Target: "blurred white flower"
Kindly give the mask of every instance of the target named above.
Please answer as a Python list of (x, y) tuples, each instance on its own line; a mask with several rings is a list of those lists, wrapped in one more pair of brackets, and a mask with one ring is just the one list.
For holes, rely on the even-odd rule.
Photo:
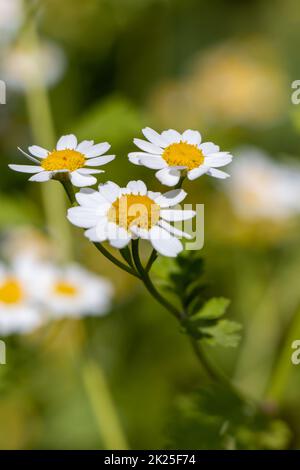
[(300, 167), (296, 167), (290, 166), (276, 162), (260, 150), (253, 148), (245, 148), (237, 152), (232, 167), (230, 184), (225, 186), (227, 192), (230, 198), (233, 208), (240, 217), (246, 219), (269, 219), (278, 220), (287, 218), (300, 213)]
[(36, 266), (29, 262), (24, 260), (20, 261), (16, 260), (10, 269), (1, 264), (0, 267), (0, 335), (7, 335), (15, 333), (28, 333), (42, 325), (44, 319), (35, 300), (34, 293), (35, 283), (31, 282), (34, 278), (38, 279), (39, 273)]
[(1, 60), (0, 70), (2, 79), (7, 83), (8, 87), (16, 91), (23, 91), (24, 89), (38, 87), (40, 86), (41, 82), (48, 87), (55, 85), (63, 76), (66, 66), (66, 58), (64, 52), (58, 45), (53, 42), (44, 40), (40, 42), (40, 46), (36, 47), (30, 44), (17, 43), (16, 45), (12, 46), (5, 50)]
[(23, 9), (22, 0), (0, 0), (0, 42), (8, 42), (15, 34), (18, 30), (22, 23), (24, 15)]
[(226, 178), (230, 175), (216, 168), (226, 165), (232, 161), (232, 156), (227, 152), (220, 152), (220, 148), (211, 142), (205, 142), (201, 143), (201, 134), (197, 131), (191, 130), (187, 130), (182, 134), (172, 129), (164, 131), (160, 134), (150, 128), (146, 128), (141, 131), (148, 140), (134, 139), (134, 143), (143, 151), (133, 152), (128, 155), (130, 161), (135, 164), (158, 170), (155, 175), (161, 183), (170, 186), (174, 186), (179, 182), (182, 172), (186, 172), (188, 179), (192, 180), (196, 179), (205, 174), (222, 179)]
[(28, 179), (31, 181), (43, 182), (49, 180), (54, 177), (59, 173), (64, 173), (68, 174), (71, 181), (74, 186), (80, 187), (93, 185), (97, 182), (96, 178), (92, 175), (104, 172), (105, 171), (87, 167), (92, 167), (101, 166), (113, 160), (115, 155), (103, 155), (111, 146), (106, 142), (94, 145), (94, 141), (83, 141), (79, 144), (75, 135), (72, 134), (61, 137), (58, 141), (55, 150), (49, 151), (36, 145), (29, 147), (30, 155), (22, 151), (24, 155), (38, 165), (20, 165), (10, 164), (9, 167), (15, 171), (35, 174)]
[(80, 317), (86, 315), (104, 315), (110, 310), (113, 291), (112, 284), (104, 278), (89, 272), (76, 264), (60, 268), (51, 264), (43, 264), (39, 272), (39, 278), (35, 280), (38, 287), (36, 290), (36, 298), (44, 307), (50, 317)]
[(191, 238), (191, 236), (174, 227), (169, 222), (181, 221), (191, 219), (196, 213), (190, 210), (169, 209), (182, 202), (187, 194), (181, 189), (173, 190), (163, 194), (156, 192), (148, 191), (146, 185), (141, 181), (130, 181), (124, 189), (112, 182), (100, 185), (97, 192), (91, 189), (83, 189), (75, 195), (80, 207), (73, 207), (68, 210), (68, 219), (76, 226), (88, 229), (85, 234), (88, 239), (95, 242), (102, 242), (106, 240), (114, 247), (120, 249), (128, 245), (131, 239), (140, 238), (148, 240), (159, 253), (166, 256), (175, 257), (183, 250), (183, 245), (177, 237)]

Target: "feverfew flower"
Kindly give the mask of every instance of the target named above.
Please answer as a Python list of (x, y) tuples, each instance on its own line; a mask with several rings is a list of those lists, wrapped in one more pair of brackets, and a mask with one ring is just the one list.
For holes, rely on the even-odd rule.
[(108, 182), (99, 186), (98, 191), (90, 189), (85, 189), (76, 194), (76, 198), (81, 207), (73, 207), (68, 210), (68, 219), (76, 226), (88, 229), (85, 233), (86, 237), (95, 242), (102, 242), (106, 240), (114, 247), (120, 249), (128, 245), (131, 239), (140, 238), (149, 240), (155, 249), (162, 255), (174, 257), (183, 250), (183, 245), (177, 237), (191, 238), (189, 234), (185, 233), (171, 225), (169, 222), (182, 221), (190, 219), (195, 215), (195, 211), (189, 210), (169, 209), (182, 202), (187, 194), (181, 189), (170, 191), (164, 194), (157, 192), (148, 191), (146, 185), (141, 181), (130, 181), (124, 189), (112, 182)]
[(135, 164), (158, 170), (155, 175), (161, 183), (170, 186), (176, 185), (179, 181), (182, 174), (186, 174), (189, 180), (194, 180), (204, 174), (223, 179), (230, 175), (216, 168), (226, 165), (232, 161), (232, 156), (227, 152), (221, 152), (218, 146), (210, 142), (201, 143), (201, 136), (198, 131), (186, 130), (183, 134), (171, 129), (164, 131), (160, 134), (150, 128), (146, 128), (141, 131), (148, 140), (134, 139), (134, 142), (142, 151), (130, 153), (128, 156), (130, 161)]
[(300, 213), (300, 168), (276, 162), (259, 149), (249, 147), (239, 150), (232, 166), (232, 177), (229, 185), (224, 187), (227, 191), (233, 207), (237, 214), (242, 218), (250, 220), (266, 219), (273, 220), (283, 220)]
[(62, 268), (49, 264), (44, 264), (41, 269), (38, 284), (39, 288), (36, 293), (37, 298), (44, 306), (50, 316), (59, 317), (80, 317), (86, 315), (103, 315), (109, 311), (113, 292), (112, 284), (107, 280), (97, 275), (91, 273), (76, 264), (66, 266)]
[(19, 172), (30, 173), (34, 174), (28, 179), (31, 181), (44, 182), (56, 177), (60, 174), (68, 174), (73, 186), (81, 187), (94, 185), (97, 181), (93, 174), (101, 173), (104, 171), (87, 167), (94, 167), (101, 166), (113, 160), (115, 155), (102, 155), (110, 148), (110, 144), (106, 142), (94, 145), (94, 141), (89, 141), (85, 140), (78, 144), (76, 136), (72, 134), (61, 137), (58, 141), (56, 147), (53, 151), (49, 151), (39, 146), (35, 145), (28, 148), (30, 155), (22, 151), (27, 157), (37, 165), (18, 165), (12, 164), (8, 166), (12, 169)]
[(32, 283), (33, 275), (37, 280), (40, 274), (32, 263), (22, 260), (22, 262), (16, 262), (10, 270), (3, 265), (0, 265), (0, 336), (16, 333), (29, 333), (43, 324), (43, 318), (35, 301), (33, 289), (36, 286)]

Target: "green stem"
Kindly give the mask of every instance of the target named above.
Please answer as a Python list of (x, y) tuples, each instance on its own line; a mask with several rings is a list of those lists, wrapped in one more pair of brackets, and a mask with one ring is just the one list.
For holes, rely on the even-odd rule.
[(294, 367), (291, 360), (291, 355), (293, 351), (291, 348), (293, 341), (300, 338), (300, 309), (299, 309), (293, 319), (288, 329), (287, 334), (272, 374), (267, 391), (266, 395), (267, 399), (273, 400), (279, 403), (282, 399), (284, 393), (286, 389), (289, 377), (293, 367)]
[(173, 189), (181, 189), (182, 187), (182, 185), (185, 179), (185, 175), (183, 175), (182, 177), (181, 175), (179, 182), (178, 181), (177, 185), (175, 185)]
[(150, 271), (152, 266), (156, 259), (157, 259), (158, 255), (155, 249), (153, 249), (150, 256), (146, 266), (145, 268), (146, 272), (148, 272)]
[(92, 360), (90, 360), (82, 367), (82, 372), (83, 380), (97, 424), (101, 436), (106, 449), (109, 450), (127, 450), (129, 448), (122, 430), (118, 415), (117, 415), (106, 380), (105, 375), (99, 364)]
[(114, 264), (123, 270), (132, 275), (136, 277), (140, 278), (139, 274), (135, 271), (123, 263), (112, 255), (109, 251), (104, 248), (102, 244), (98, 242), (93, 242), (94, 246), (108, 259)]
[[(36, 68), (33, 72), (35, 77), (33, 85), (28, 84), (25, 91), (26, 102), (32, 134), (36, 143), (49, 149), (54, 148), (55, 140), (55, 134), (48, 95), (40, 70), (41, 70), (40, 64), (36, 64)], [(47, 183), (41, 183), (40, 187), (45, 215), (49, 229), (54, 237), (59, 257), (63, 260), (68, 260), (72, 258), (72, 238), (69, 225), (65, 216), (66, 212), (66, 201), (62, 190), (54, 181)], [(39, 48), (39, 41), (33, 20), (29, 19), (21, 39), (24, 44), (36, 50)]]
[(140, 275), (140, 277), (144, 285), (152, 296), (171, 313), (180, 321), (182, 320), (182, 313), (161, 295), (157, 290), (151, 280), (148, 273), (144, 268), (140, 260), (139, 253), (139, 240), (132, 240), (132, 251), (133, 257), (136, 267), (136, 268)]
[(135, 269), (131, 253), (129, 248), (128, 245), (124, 248), (119, 250), (123, 258), (134, 271)]

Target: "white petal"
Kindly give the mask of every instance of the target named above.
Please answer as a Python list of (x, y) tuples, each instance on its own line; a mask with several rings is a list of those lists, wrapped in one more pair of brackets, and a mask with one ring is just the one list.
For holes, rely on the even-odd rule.
[(143, 229), (137, 226), (131, 226), (130, 229), (130, 231), (138, 238), (144, 239), (148, 240), (149, 238), (149, 231), (145, 229)]
[(155, 199), (155, 202), (163, 208), (166, 207), (171, 207), (183, 201), (186, 196), (187, 193), (182, 189), (176, 189), (167, 192), (161, 195)]
[(86, 162), (85, 166), (101, 166), (110, 162), (114, 160), (115, 159), (115, 155), (104, 155), (106, 156), (101, 156), (93, 158), (89, 158)]
[(74, 172), (70, 173), (70, 178), (73, 185), (77, 187), (82, 187), (94, 185), (96, 182), (97, 184), (97, 180), (95, 177), (91, 176), (86, 176), (81, 174), (77, 171), (72, 171)]
[(63, 136), (58, 140), (57, 147), (56, 145), (57, 150), (70, 149), (76, 149), (77, 145), (77, 139), (75, 135), (71, 134)]
[(161, 227), (155, 226), (150, 230), (149, 234), (151, 242), (153, 246), (157, 252), (164, 256), (175, 257), (183, 250), (183, 246), (181, 242), (177, 238), (173, 236)]
[(52, 178), (53, 172), (49, 171), (43, 171), (34, 175), (29, 178), (29, 181), (42, 182), (48, 181)]
[(37, 173), (43, 171), (43, 169), (41, 166), (27, 165), (22, 165), (8, 164), (9, 168), (13, 170), (18, 172), (29, 173)]
[(159, 225), (170, 233), (176, 236), (177, 237), (183, 237), (188, 239), (192, 239), (193, 237), (189, 234), (178, 229), (172, 225), (165, 221), (161, 219), (158, 223)]
[(140, 180), (136, 181), (131, 181), (127, 184), (127, 188), (132, 192), (132, 194), (136, 195), (140, 194), (141, 195), (146, 195), (147, 191), (147, 188), (144, 182)]
[(105, 240), (100, 239), (96, 229), (96, 227), (92, 227), (84, 232), (85, 235), (90, 241), (95, 242), (100, 242)]
[(120, 188), (116, 183), (109, 181), (107, 183), (99, 185), (99, 191), (102, 196), (108, 201), (112, 203), (119, 197), (120, 192)]
[(104, 173), (104, 170), (93, 169), (85, 168), (81, 168), (77, 170), (80, 174), (85, 175), (90, 175), (95, 174)]
[(180, 176), (180, 171), (177, 170), (169, 167), (168, 168), (164, 168), (155, 173), (155, 175), (159, 181), (163, 184), (167, 186), (174, 186), (179, 182)]
[(81, 153), (84, 154), (88, 149), (94, 145), (94, 141), (92, 140), (85, 140), (78, 144), (76, 150)]
[(135, 153), (130, 153), (129, 155), (128, 153), (128, 158), (130, 162), (136, 165), (140, 165), (139, 159), (140, 157)]
[(165, 141), (161, 135), (152, 129), (148, 127), (141, 130), (144, 135), (150, 142), (159, 147), (164, 148), (168, 146), (168, 142), (166, 140)]
[(45, 149), (39, 146), (35, 145), (28, 147), (29, 152), (33, 155), (40, 158), (45, 158), (49, 154), (48, 150)]
[(22, 154), (26, 156), (26, 158), (27, 158), (35, 163), (40, 164), (40, 161), (36, 158), (32, 156), (27, 153), (22, 149), (19, 146), (18, 149)]
[(155, 156), (144, 156), (139, 158), (139, 163), (149, 168), (153, 169), (157, 169), (158, 170), (167, 167), (167, 163), (166, 162), (163, 158)]
[(167, 145), (169, 145), (173, 143), (177, 143), (181, 141), (182, 139), (182, 137), (180, 133), (172, 129), (170, 129), (166, 131), (163, 131), (161, 135), (163, 139), (167, 142)]
[(225, 179), (229, 177), (231, 176), (227, 173), (223, 171), (215, 169), (216, 168), (210, 168), (207, 174), (214, 177), (221, 179)]
[(153, 154), (161, 155), (162, 153), (162, 149), (159, 147), (153, 144), (143, 140), (135, 138), (134, 141), (135, 145), (137, 146), (144, 151), (148, 153)]
[(199, 132), (198, 131), (190, 130), (186, 130), (182, 135), (182, 140), (187, 142), (190, 144), (195, 145), (199, 145), (201, 141), (201, 136)]
[(131, 238), (129, 233), (124, 228), (120, 227), (113, 223), (109, 223), (107, 226), (108, 236), (109, 241), (112, 246), (119, 249), (125, 247), (130, 242)]
[(232, 161), (232, 156), (229, 154), (224, 154), (221, 153), (217, 154), (213, 154), (206, 157), (205, 158), (204, 163), (206, 166), (219, 167), (226, 165)]
[(202, 151), (204, 155), (207, 155), (211, 153), (219, 152), (220, 147), (211, 142), (204, 142), (206, 143), (202, 143), (199, 147)]
[(92, 207), (96, 208), (103, 205), (109, 208), (111, 204), (97, 191), (90, 188), (84, 188), (77, 192), (75, 197), (76, 197), (77, 202), (82, 206), (87, 207)]
[(169, 221), (180, 221), (187, 220), (193, 218), (196, 214), (196, 212), (191, 210), (179, 210), (173, 209), (167, 210), (169, 209), (164, 209), (160, 211), (160, 215), (164, 220)]
[(82, 228), (90, 228), (97, 225), (100, 216), (99, 215), (95, 209), (84, 207), (73, 207), (69, 209), (68, 210), (67, 217), (68, 219), (72, 224)]
[(188, 170), (187, 176), (189, 180), (194, 180), (201, 176), (209, 171), (209, 167), (205, 166), (206, 165), (202, 165), (200, 166), (189, 171)]
[(108, 142), (104, 142), (91, 146), (93, 147), (88, 148), (85, 154), (88, 158), (95, 157), (99, 156), (103, 154), (108, 150), (109, 150), (111, 146)]

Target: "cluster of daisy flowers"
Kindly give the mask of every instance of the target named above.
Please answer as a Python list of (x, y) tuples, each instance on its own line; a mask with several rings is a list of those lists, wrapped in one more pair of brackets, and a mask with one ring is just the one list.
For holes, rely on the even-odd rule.
[(192, 130), (187, 130), (181, 134), (172, 129), (158, 133), (152, 129), (146, 127), (142, 132), (147, 140), (133, 139), (140, 151), (129, 153), (128, 158), (132, 164), (145, 166), (156, 171), (155, 176), (164, 185), (175, 188), (164, 193), (149, 190), (143, 181), (130, 181), (124, 188), (111, 181), (100, 184), (97, 189), (88, 188), (98, 182), (94, 175), (104, 171), (96, 168), (111, 162), (116, 156), (106, 154), (111, 145), (106, 142), (97, 144), (87, 140), (79, 143), (73, 134), (61, 137), (58, 141), (55, 149), (50, 151), (36, 145), (29, 147), (28, 152), (21, 151), (34, 165), (9, 165), (12, 170), (33, 174), (29, 180), (43, 182), (52, 179), (60, 180), (65, 186), (70, 183), (74, 186), (84, 188), (76, 193), (77, 206), (69, 209), (68, 218), (72, 224), (86, 229), (85, 234), (89, 240), (100, 243), (107, 240), (113, 248), (123, 249), (134, 239), (147, 239), (157, 252), (165, 256), (175, 257), (184, 249), (180, 238), (190, 238), (190, 235), (172, 224), (192, 219), (195, 215), (195, 211), (174, 207), (183, 202), (187, 194), (180, 186), (185, 177), (191, 181), (205, 175), (223, 179), (229, 176), (225, 171), (218, 169), (233, 161), (229, 152), (221, 152), (219, 147), (211, 142), (202, 142), (200, 132)]
[(39, 261), (26, 256), (21, 256), (13, 261), (10, 266), (0, 263), (0, 337), (12, 334), (29, 333), (40, 327), (50, 320), (66, 317), (78, 318), (87, 315), (103, 315), (110, 310), (113, 291), (111, 283), (107, 280), (86, 270), (79, 265), (73, 264), (61, 267), (45, 261)]

